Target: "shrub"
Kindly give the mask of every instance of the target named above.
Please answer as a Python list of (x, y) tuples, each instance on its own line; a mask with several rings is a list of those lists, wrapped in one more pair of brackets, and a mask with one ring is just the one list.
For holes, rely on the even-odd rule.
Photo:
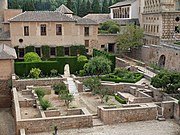
[(115, 34), (119, 32), (120, 31), (120, 27), (119, 26), (114, 24), (115, 25), (111, 25), (108, 30), (109, 33)]
[(109, 21), (105, 22), (101, 24), (99, 29), (99, 33), (116, 33), (120, 31), (120, 27), (119, 24), (114, 21)]
[(80, 55), (79, 57), (78, 55), (77, 61), (80, 62), (87, 62), (88, 60), (86, 56), (82, 55)]
[(116, 95), (114, 96), (117, 101), (122, 104), (126, 104), (126, 101), (118, 96), (119, 95)]
[(59, 84), (54, 84), (53, 87), (54, 92), (55, 90), (55, 94), (59, 95), (61, 92), (61, 91), (66, 90), (67, 90), (67, 88), (65, 84), (63, 83), (57, 83)]
[(46, 45), (41, 47), (42, 49), (42, 57), (44, 60), (48, 60), (50, 57), (50, 47)]
[(39, 78), (39, 76), (41, 72), (42, 71), (38, 68), (32, 68), (30, 71), (30, 75), (29, 73), (30, 77), (35, 78)]
[(51, 105), (50, 101), (46, 99), (40, 98), (40, 104), (43, 110), (47, 110), (47, 108), (51, 107)]
[(57, 46), (57, 56), (64, 56), (64, 47), (62, 46)]
[(57, 76), (58, 72), (56, 69), (53, 69), (49, 72), (51, 72), (51, 76)]
[(40, 62), (41, 60), (41, 59), (37, 53), (33, 52), (28, 52), (30, 53), (26, 53), (24, 56), (24, 61), (27, 62)]
[(79, 72), (79, 76), (85, 76), (86, 75), (86, 71), (84, 70), (80, 70)]
[(39, 99), (44, 97), (45, 95), (45, 89), (41, 88), (37, 88), (36, 87), (35, 92), (37, 95)]

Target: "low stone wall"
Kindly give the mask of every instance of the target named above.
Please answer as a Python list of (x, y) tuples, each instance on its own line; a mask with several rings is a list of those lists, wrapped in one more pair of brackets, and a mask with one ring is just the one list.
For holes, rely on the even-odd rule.
[(116, 67), (124, 67), (131, 66), (129, 65), (131, 64), (126, 61), (120, 58), (116, 57)]
[(16, 124), (16, 131), (17, 135), (21, 134), (20, 133), (20, 129), (24, 129), (26, 133), (48, 132), (52, 131), (52, 128), (55, 124), (60, 130), (65, 129), (78, 128), (93, 127), (92, 116), (85, 108), (77, 109), (72, 109), (68, 110), (68, 112), (70, 116), (53, 116), (59, 114), (59, 112), (58, 114), (56, 109), (56, 111), (52, 110), (46, 111), (41, 111), (42, 118), (23, 119), (21, 118), (20, 105), (18, 99), (18, 94), (16, 88), (13, 88), (13, 108), (13, 116), (15, 116)]
[(161, 103), (163, 104), (160, 106), (164, 108), (164, 110), (163, 114), (166, 119), (173, 118), (174, 116), (174, 101), (165, 101)]
[(58, 83), (62, 82), (66, 80), (65, 78), (46, 78), (42, 79), (27, 79), (19, 80), (13, 79), (13, 87), (15, 87), (18, 89), (16, 90), (21, 90), (26, 88), (26, 86), (51, 86)]
[(28, 100), (20, 101), (19, 102), (20, 108), (23, 107), (33, 107), (33, 105), (34, 103), (35, 105), (36, 101), (32, 99), (26, 99)]
[(78, 90), (78, 92), (83, 92), (83, 83), (78, 80), (75, 80), (75, 84)]
[(156, 118), (157, 113), (157, 109), (156, 105), (148, 104), (144, 104), (146, 105), (139, 105), (134, 106), (130, 105), (124, 105), (123, 107), (119, 108), (110, 108), (98, 107), (98, 115), (100, 118), (104, 123), (105, 124), (114, 124), (126, 122), (144, 121), (149, 120), (155, 120)]
[(45, 117), (53, 117), (60, 116), (60, 111), (58, 110), (46, 110), (48, 111), (44, 111)]
[(6, 95), (0, 95), (0, 108), (7, 108), (11, 107), (11, 103), (12, 105), (11, 100), (11, 96), (9, 95), (10, 96)]

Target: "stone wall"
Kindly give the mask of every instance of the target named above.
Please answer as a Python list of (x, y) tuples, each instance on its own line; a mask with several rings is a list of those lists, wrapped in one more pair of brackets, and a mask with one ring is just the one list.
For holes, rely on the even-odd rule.
[(116, 67), (124, 67), (131, 66), (129, 65), (131, 64), (126, 61), (120, 58), (117, 58), (116, 56)]
[(21, 88), (21, 90), (26, 88), (26, 86), (53, 86), (51, 85), (56, 84), (62, 82), (66, 80), (65, 78), (45, 78), (43, 79), (29, 79), (17, 80), (13, 79), (13, 87), (16, 87), (19, 91)]
[(164, 108), (164, 112), (162, 113), (164, 113), (164, 117), (167, 118), (173, 118), (174, 114), (174, 101), (166, 101), (162, 102), (162, 107)]
[(11, 97), (12, 97), (10, 88), (8, 86), (8, 81), (6, 80), (0, 80), (0, 108), (4, 108), (12, 106), (11, 105)]
[(149, 45), (147, 46), (143, 46), (141, 49), (133, 50), (131, 54), (129, 54), (129, 56), (140, 60), (146, 63), (146, 64), (155, 63), (153, 64), (158, 64), (161, 56), (164, 55), (165, 57), (165, 63), (164, 67), (167, 69), (176, 71), (180, 72), (180, 67), (179, 69), (180, 61), (178, 61), (180, 58), (180, 47), (176, 46), (178, 45), (173, 46), (169, 45)]
[(126, 122), (144, 121), (147, 120), (155, 120), (156, 118), (157, 113), (157, 109), (156, 105), (148, 104), (147, 104), (143, 106), (139, 105), (133, 106), (127, 105), (120, 108), (109, 108), (109, 110), (107, 106), (107, 108), (102, 107), (98, 107), (98, 115), (100, 118), (104, 123), (105, 124), (114, 124)]

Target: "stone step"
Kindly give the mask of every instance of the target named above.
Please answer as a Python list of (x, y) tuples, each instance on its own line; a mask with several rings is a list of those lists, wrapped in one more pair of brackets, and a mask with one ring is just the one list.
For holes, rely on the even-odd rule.
[(99, 119), (93, 119), (93, 126), (103, 126), (104, 125), (102, 121)]
[(99, 117), (97, 116), (92, 116), (93, 119), (99, 119)]
[(157, 118), (158, 121), (165, 121), (166, 120), (163, 115), (158, 115)]

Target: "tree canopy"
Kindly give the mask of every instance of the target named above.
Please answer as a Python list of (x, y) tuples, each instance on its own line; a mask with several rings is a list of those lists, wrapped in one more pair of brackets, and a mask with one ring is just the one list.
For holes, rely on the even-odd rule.
[(128, 24), (127, 26), (122, 29), (121, 30), (119, 35), (117, 39), (117, 46), (119, 50), (123, 51), (127, 51), (127, 50), (135, 48), (140, 47), (143, 45), (143, 29), (138, 26), (137, 26), (133, 24)]
[(112, 65), (111, 61), (104, 57), (100, 56), (97, 56), (92, 58), (88, 61), (89, 62), (85, 64), (85, 70), (86, 70), (88, 74), (92, 75), (96, 75), (98, 76), (102, 74), (106, 74), (111, 72), (111, 65)]
[(151, 79), (151, 85), (152, 85), (157, 88), (162, 88), (168, 93), (177, 93), (178, 88), (180, 88), (180, 73), (178, 72), (168, 72), (162, 71), (164, 72), (161, 72), (155, 76)]

